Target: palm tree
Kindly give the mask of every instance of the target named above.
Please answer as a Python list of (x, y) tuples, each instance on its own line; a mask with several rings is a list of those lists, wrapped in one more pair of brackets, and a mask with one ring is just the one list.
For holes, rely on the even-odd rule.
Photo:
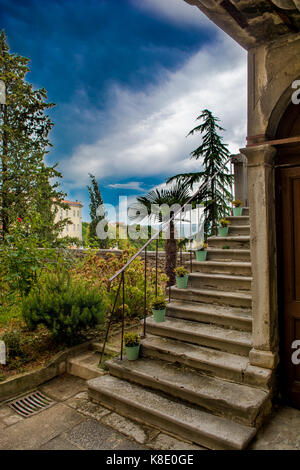
[[(157, 207), (157, 211), (154, 215), (155, 219), (161, 223), (165, 217), (162, 205), (167, 205), (170, 207), (176, 204), (182, 206), (189, 200), (189, 189), (185, 186), (181, 186), (177, 183), (169, 188), (152, 190), (146, 195), (137, 198), (138, 203), (145, 206), (149, 215), (153, 215), (153, 206)], [(166, 256), (165, 267), (165, 271), (169, 279), (168, 286), (175, 284), (175, 276), (174, 269), (176, 268), (177, 256), (177, 241), (175, 237), (175, 228), (174, 219), (170, 223), (169, 237), (165, 241), (165, 250)], [(169, 211), (168, 218), (173, 216), (175, 212)]]
[[(227, 148), (227, 145), (222, 142), (222, 138), (217, 132), (225, 130), (216, 123), (220, 120), (212, 114), (209, 110), (205, 109), (196, 120), (202, 120), (201, 124), (190, 131), (188, 135), (194, 135), (195, 132), (200, 132), (203, 136), (201, 145), (191, 153), (191, 157), (196, 159), (203, 158), (203, 171), (192, 173), (178, 174), (168, 179), (167, 184), (176, 180), (179, 185), (187, 186), (192, 189), (196, 183), (207, 184), (198, 197), (204, 202), (205, 210), (205, 232), (206, 238), (215, 226), (218, 218), (225, 215), (224, 212), (229, 209), (227, 204), (231, 199), (231, 195), (229, 188), (233, 177), (228, 173), (228, 168), (222, 168), (225, 163), (229, 158), (230, 154)], [(211, 177), (218, 173), (216, 177), (211, 181)]]

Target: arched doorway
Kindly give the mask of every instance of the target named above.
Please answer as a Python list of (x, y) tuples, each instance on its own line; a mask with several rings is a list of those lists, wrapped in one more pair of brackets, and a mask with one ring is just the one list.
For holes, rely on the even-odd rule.
[[(279, 321), (280, 345), (280, 363), (281, 389), (287, 403), (300, 409), (300, 362), (300, 356), (297, 352), (300, 347), (300, 141), (277, 146), (277, 152), (275, 160), (276, 174), (276, 210), (277, 232), (278, 264)], [(279, 123), (275, 139), (285, 139), (300, 136), (300, 105), (289, 104)]]

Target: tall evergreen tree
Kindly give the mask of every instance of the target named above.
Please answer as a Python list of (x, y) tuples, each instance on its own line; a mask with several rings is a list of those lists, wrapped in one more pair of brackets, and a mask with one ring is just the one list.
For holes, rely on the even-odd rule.
[(103, 204), (103, 200), (101, 194), (99, 186), (94, 175), (89, 174), (91, 181), (91, 186), (88, 186), (88, 190), (90, 195), (90, 206), (89, 204), (91, 222), (89, 226), (89, 241), (93, 243), (97, 242), (100, 248), (107, 248), (109, 244), (107, 239), (99, 239), (97, 236), (96, 229), (99, 222), (105, 218), (105, 215), (100, 215), (102, 216), (97, 215), (97, 209)]
[[(215, 228), (218, 219), (223, 216), (229, 209), (228, 205), (231, 199), (230, 187), (232, 180), (229, 170), (226, 166), (222, 168), (230, 155), (226, 144), (223, 143), (223, 139), (217, 132), (225, 130), (216, 123), (221, 120), (213, 116), (211, 111), (206, 109), (196, 118), (203, 122), (194, 128), (189, 132), (188, 136), (193, 135), (197, 132), (203, 133), (201, 145), (191, 153), (191, 158), (199, 159), (203, 159), (203, 171), (192, 173), (179, 174), (172, 177), (166, 182), (169, 183), (175, 180), (182, 185), (192, 188), (197, 183), (203, 185), (207, 182), (207, 185), (199, 195), (198, 200), (204, 203), (205, 219), (204, 233), (206, 238)], [(213, 180), (210, 179), (217, 174)]]
[(10, 52), (5, 34), (3, 30), (0, 35), (0, 78), (6, 85), (6, 104), (1, 105), (0, 110), (0, 223), (2, 227), (1, 234), (4, 239), (9, 230), (10, 224), (18, 217), (25, 217), (28, 210), (32, 210), (32, 205), (40, 205), (41, 216), (50, 223), (50, 228), (52, 227), (51, 214), (51, 201), (41, 205), (38, 198), (42, 195), (39, 185), (43, 180), (43, 187), (47, 186), (47, 195), (56, 199), (56, 204), (60, 205), (64, 194), (57, 190), (56, 184), (51, 184), (49, 179), (62, 177), (55, 167), (45, 167), (44, 158), (51, 146), (48, 136), (53, 124), (46, 112), (53, 107), (54, 103), (47, 103), (47, 93), (45, 88), (34, 90), (32, 85), (26, 81), (26, 75), (30, 70), (28, 66), (29, 59)]

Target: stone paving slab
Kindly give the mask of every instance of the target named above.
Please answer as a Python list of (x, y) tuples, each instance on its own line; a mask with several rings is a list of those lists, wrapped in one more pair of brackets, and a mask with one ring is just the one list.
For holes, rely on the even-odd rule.
[(91, 417), (97, 420), (102, 420), (100, 419), (112, 412), (106, 408), (105, 408), (98, 404), (96, 404), (89, 400), (87, 392), (81, 392), (74, 397), (66, 401), (65, 400), (65, 404), (75, 409), (79, 412), (86, 416)]
[(63, 401), (67, 399), (72, 397), (80, 392), (87, 390), (87, 386), (85, 381), (77, 377), (65, 374), (64, 374), (56, 378), (39, 387), (40, 390), (53, 399), (57, 401)]
[(129, 441), (121, 434), (113, 430), (109, 427), (92, 419), (83, 422), (68, 432), (63, 434), (63, 438), (66, 439), (74, 445), (78, 446), (83, 449), (90, 450), (143, 450), (146, 448), (137, 443)]
[(189, 451), (202, 450), (206, 450), (205, 448), (195, 445), (197, 444), (192, 444), (182, 441), (170, 436), (163, 433), (160, 433), (149, 445), (150, 448), (162, 450), (184, 450)]
[(102, 422), (117, 430), (141, 444), (145, 444), (146, 442), (151, 440), (158, 435), (160, 431), (145, 425), (143, 426), (134, 422), (131, 420), (120, 415), (116, 413), (111, 413), (103, 418)]
[(38, 450), (82, 450), (81, 448), (74, 445), (67, 440), (59, 436), (58, 436), (41, 446)]
[(82, 422), (86, 418), (64, 404), (58, 404), (33, 416), (6, 428), (4, 434), (1, 438), (0, 443), (1, 449), (23, 450), (28, 449), (36, 449), (55, 437)]

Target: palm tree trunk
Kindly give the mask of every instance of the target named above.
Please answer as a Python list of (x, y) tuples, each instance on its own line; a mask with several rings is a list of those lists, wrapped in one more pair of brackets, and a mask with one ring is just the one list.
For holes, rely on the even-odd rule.
[(171, 286), (175, 284), (175, 273), (174, 271), (176, 267), (177, 261), (177, 241), (175, 238), (175, 230), (174, 223), (172, 220), (170, 223), (170, 237), (165, 242), (165, 257), (166, 255), (165, 271), (168, 278), (167, 287)]

